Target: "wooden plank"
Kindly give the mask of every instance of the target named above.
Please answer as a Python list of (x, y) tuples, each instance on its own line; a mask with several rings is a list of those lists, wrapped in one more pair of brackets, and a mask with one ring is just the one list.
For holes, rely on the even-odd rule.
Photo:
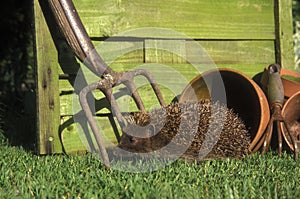
[[(268, 64), (277, 60), (286, 68), (293, 66), (293, 55), (291, 29), (291, 2), (283, 0), (246, 0), (242, 1), (232, 0), (225, 1), (215, 0), (206, 1), (192, 0), (162, 0), (158, 1), (134, 0), (113, 1), (109, 0), (73, 0), (90, 35), (104, 60), (114, 69), (118, 71), (130, 70), (139, 67), (147, 68), (159, 83), (167, 103), (171, 102), (176, 95), (197, 75), (208, 68), (200, 65), (206, 62), (205, 56), (196, 52), (191, 46), (191, 41), (187, 41), (178, 34), (161, 34), (162, 32), (145, 31), (145, 29), (125, 33), (121, 32), (143, 27), (167, 28), (186, 35), (190, 38), (195, 39), (207, 52), (216, 67), (236, 69), (251, 77), (262, 70)], [(38, 0), (35, 0), (36, 40), (37, 77), (38, 121), (38, 139), (39, 153), (62, 152), (62, 147), (59, 139), (61, 134), (64, 149), (68, 152), (86, 150), (77, 134), (82, 131), (74, 122), (68, 123), (73, 116), (81, 110), (74, 109), (78, 104), (72, 81), (58, 80), (58, 74), (76, 74), (80, 64), (74, 59), (73, 55), (65, 52), (65, 44), (61, 41), (54, 45), (39, 6)], [(143, 78), (137, 77), (136, 81), (144, 103), (148, 110), (158, 105), (157, 101), (148, 83)], [(117, 99), (123, 111), (133, 111), (137, 110), (131, 97), (125, 96)], [(111, 126), (106, 118), (97, 119), (106, 133), (113, 141), (114, 137)], [(106, 102), (102, 101), (103, 95), (95, 91), (94, 95), (100, 107)], [(177, 56), (160, 48), (166, 45), (182, 56)], [(116, 35), (120, 37), (110, 39), (103, 47), (103, 37)], [(197, 63), (200, 68), (195, 68), (185, 61), (184, 57)], [(123, 92), (124, 89), (117, 87), (114, 92)], [(97, 113), (107, 113), (107, 109), (103, 109)], [(86, 77), (86, 84), (90, 81), (90, 77)]]
[(37, 86), (37, 130), (38, 152), (39, 154), (43, 154), (58, 153), (62, 151), (60, 140), (58, 134), (58, 130), (60, 121), (59, 108), (60, 106), (59, 101), (59, 97), (57, 92), (58, 88), (58, 68), (57, 57), (55, 47), (49, 31), (39, 4), (38, 0), (34, 0), (34, 4), (35, 26), (35, 38), (36, 42), (35, 44), (36, 48), (35, 50), (36, 60), (37, 80), (36, 78)]
[(213, 62), (219, 64), (262, 64), (260, 63), (269, 64), (275, 62), (275, 58), (274, 41), (243, 41), (228, 41), (224, 40), (214, 41), (199, 41), (167, 40), (145, 40), (145, 61), (148, 63), (185, 63), (189, 62), (194, 63), (202, 63)]
[[(125, 37), (119, 38), (117, 37), (113, 37), (101, 42), (97, 41), (93, 42), (97, 51), (105, 62), (109, 65), (110, 65), (114, 62), (123, 63), (139, 63), (144, 62), (144, 41), (139, 39), (129, 39)], [(114, 70), (119, 71), (124, 71), (124, 68), (121, 68), (115, 67)], [(126, 41), (129, 40), (131, 41)]]
[(70, 154), (76, 152), (76, 153), (82, 151), (87, 151), (87, 149), (83, 143), (84, 143), (81, 139), (78, 132), (80, 129), (79, 130), (76, 124), (75, 124), (72, 116), (62, 116), (61, 119), (60, 136), (61, 134), (62, 144), (64, 152)]
[(202, 59), (205, 60), (208, 54), (211, 58), (216, 64), (266, 64), (275, 62), (275, 58), (274, 41), (240, 41), (221, 41), (199, 41), (200, 48), (203, 48), (203, 54), (193, 53), (200, 51), (198, 50), (192, 49), (196, 47), (199, 48), (199, 46), (195, 46), (194, 42), (187, 42), (187, 51), (188, 59), (194, 62), (201, 62)]
[[(231, 64), (227, 63), (223, 64), (217, 63), (215, 66), (212, 62), (209, 69), (206, 64), (202, 66), (201, 64), (194, 66), (190, 64), (165, 64), (147, 63), (149, 64), (142, 63), (126, 64), (117, 64), (118, 66), (122, 65), (125, 70), (133, 70), (137, 65), (148, 70), (160, 85), (160, 88), (167, 103), (170, 103), (184, 88), (194, 77), (207, 70), (212, 69), (216, 67), (223, 68), (231, 68), (242, 72), (251, 77), (262, 70), (269, 63), (251, 64), (233, 63)], [(62, 116), (72, 115), (76, 113), (81, 110), (77, 96), (72, 88), (66, 87), (70, 90), (62, 90), (63, 84), (68, 84), (66, 80), (60, 80), (59, 82), (61, 91), (60, 100), (61, 107), (60, 112)], [(148, 82), (144, 78), (140, 77), (141, 78), (136, 78), (136, 84), (141, 95), (143, 101), (148, 109), (158, 104), (157, 100)], [(117, 101), (123, 109), (123, 111), (135, 111), (137, 110), (133, 100), (129, 96), (125, 95), (118, 98)], [(104, 95), (99, 92), (95, 95), (97, 100), (102, 100), (98, 102), (101, 104), (97, 107), (103, 106), (108, 103), (103, 100)], [(113, 92), (119, 97), (118, 92), (122, 92), (124, 91), (123, 87), (117, 87)], [(108, 113), (107, 109), (102, 109), (101, 113)], [(74, 113), (74, 108), (78, 107)], [(114, 65), (111, 67), (114, 68)], [(129, 107), (128, 109), (125, 107)]]
[(295, 69), (294, 66), (295, 66), (294, 61), (293, 37), (292, 16), (292, 1), (282, 0), (276, 0), (275, 8), (276, 24), (276, 55), (277, 63), (280, 63), (282, 67), (290, 69)]
[(151, 1), (145, 0), (127, 0), (121, 1), (99, 0), (75, 0), (75, 5), (89, 34), (94, 37), (112, 36), (127, 30), (145, 27), (158, 27), (171, 29), (187, 35), (188, 37), (195, 38), (218, 39), (275, 39), (274, 28), (274, 4), (273, 0), (255, 0), (239, 1), (233, 0), (223, 1), (215, 0), (205, 1), (191, 0), (187, 1), (181, 0), (172, 1), (166, 0), (155, 0)]
[[(60, 134), (61, 134), (63, 148), (65, 153), (71, 154), (74, 153), (81, 153), (85, 151), (90, 151), (96, 148), (97, 150), (97, 146), (94, 138), (91, 131), (86, 124), (84, 124), (74, 123), (74, 121), (72, 117), (68, 116), (65, 116), (61, 118), (61, 120), (62, 126)], [(117, 140), (112, 128), (112, 126), (108, 117), (96, 117), (96, 119), (98, 123), (100, 128), (99, 131), (100, 131), (105, 135), (107, 139), (104, 144), (106, 145), (104, 146), (111, 146), (117, 144)], [(91, 142), (87, 142), (90, 138)]]
[(158, 39), (152, 39), (142, 38), (143, 41), (137, 42), (129, 42), (120, 40), (113, 42), (107, 42), (100, 44), (100, 42), (95, 42), (99, 53), (108, 64), (113, 64), (116, 71), (125, 71), (127, 69), (122, 67), (122, 64), (118, 65), (115, 63), (144, 63), (142, 62), (151, 63), (173, 63), (175, 64), (186, 63), (186, 59), (193, 62), (205, 62), (208, 55), (216, 63), (221, 64), (230, 63), (235, 64), (239, 63), (244, 64), (252, 64), (271, 63), (275, 62), (275, 48), (273, 40), (263, 40), (259, 41), (255, 40), (214, 40), (204, 41), (176, 40), (172, 39), (168, 40)]
[(185, 60), (186, 54), (186, 47), (185, 45), (186, 41), (184, 40), (157, 40), (159, 39), (152, 40), (146, 39), (145, 42), (145, 62), (148, 63), (186, 63), (186, 58)]
[[(173, 90), (179, 89), (183, 90), (189, 81), (204, 71), (198, 71), (192, 68), (190, 64), (172, 64), (168, 65), (168, 70), (161, 70), (160, 65), (156, 64), (149, 64), (149, 66), (154, 66), (152, 69), (152, 73), (156, 80), (162, 84), (160, 88), (163, 93), (165, 99), (168, 105), (176, 95)], [(74, 113), (74, 110), (72, 106), (75, 94), (70, 94), (63, 97), (61, 95), (61, 104), (70, 105), (61, 109), (63, 114), (61, 118), (61, 124), (62, 128), (61, 135), (64, 149), (66, 153), (75, 153), (86, 150), (86, 145), (84, 145), (83, 137), (84, 133), (82, 127), (70, 119)], [(250, 77), (252, 77), (259, 72), (264, 70), (265, 64), (217, 64), (217, 67), (222, 68), (229, 68), (234, 69), (240, 71)], [(138, 87), (140, 93), (147, 110), (158, 106), (156, 98), (151, 89), (149, 85)], [(112, 128), (111, 124), (107, 118), (103, 117), (97, 119), (97, 120), (102, 132), (111, 140), (110, 144), (114, 143), (115, 144), (117, 143), (115, 135)], [(128, 111), (135, 111), (137, 110), (132, 99), (128, 99), (121, 101), (125, 97), (118, 99), (118, 104), (122, 106), (122, 104), (129, 107)], [(135, 64), (130, 64), (124, 65), (122, 66), (128, 70), (135, 67)], [(182, 75), (183, 79), (179, 79), (175, 74), (174, 76), (174, 71)], [(145, 65), (142, 62), (141, 65)], [(69, 106), (69, 109), (65, 108)], [(155, 65), (157, 66), (155, 69)]]

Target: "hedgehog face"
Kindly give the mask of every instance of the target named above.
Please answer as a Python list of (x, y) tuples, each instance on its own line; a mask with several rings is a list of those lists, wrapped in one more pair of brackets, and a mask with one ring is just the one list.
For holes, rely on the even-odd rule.
[(146, 127), (142, 127), (137, 125), (130, 125), (126, 127), (123, 130), (119, 145), (118, 145), (120, 148), (130, 152), (134, 152), (143, 153), (151, 151), (151, 138), (150, 140), (151, 129)]

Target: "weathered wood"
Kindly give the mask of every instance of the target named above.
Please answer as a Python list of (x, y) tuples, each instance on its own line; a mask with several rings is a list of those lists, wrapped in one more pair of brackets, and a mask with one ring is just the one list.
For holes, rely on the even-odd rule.
[[(132, 41), (126, 41), (126, 38), (121, 38), (120, 41), (115, 41), (112, 37), (104, 42), (94, 42), (96, 48), (99, 53), (108, 65), (110, 65), (115, 62), (122, 63), (140, 63), (144, 62), (145, 57), (144, 54), (144, 43), (142, 40)], [(114, 70), (119, 71), (124, 71), (125, 69), (126, 68), (119, 67), (115, 67)]]
[[(71, 119), (69, 115), (75, 114), (72, 105), (74, 96), (71, 94), (62, 97), (60, 102), (63, 108), (61, 111), (62, 117), (61, 122), (62, 126), (66, 125), (66, 127), (60, 132), (61, 134), (63, 146), (66, 153), (76, 153), (85, 151), (89, 148), (85, 141), (84, 132), (81, 126), (77, 122), (76, 124), (71, 120), (69, 125), (67, 121)], [(219, 64), (218, 67), (223, 68), (229, 68), (241, 71), (250, 77), (252, 77), (264, 68), (267, 64)], [(97, 119), (100, 129), (111, 142), (106, 144), (109, 146), (118, 142), (113, 132), (111, 124), (107, 116), (102, 116)], [(145, 104), (147, 110), (159, 105), (156, 98), (152, 92), (150, 86), (147, 86), (143, 88), (139, 88), (140, 93)], [(179, 64), (175, 65), (168, 65), (176, 70), (186, 78), (186, 81), (189, 81), (199, 74), (197, 70), (191, 70), (191, 66), (188, 64)], [(180, 84), (181, 80), (174, 78), (174, 72), (166, 73), (160, 73), (157, 71), (151, 74), (159, 74), (162, 76), (154, 76), (158, 80), (164, 79), (165, 85), (177, 87), (179, 86), (185, 87), (187, 84)], [(160, 87), (168, 104), (177, 96), (174, 94), (174, 90), (170, 90), (164, 87)], [(125, 105), (128, 105), (130, 111), (136, 111), (137, 109), (132, 99), (125, 100)], [(99, 113), (106, 115), (108, 111), (102, 109)], [(132, 68), (132, 65), (123, 65), (124, 68)], [(118, 100), (120, 105), (123, 103)], [(67, 116), (63, 116), (64, 114)], [(124, 99), (125, 97), (121, 98)]]
[(59, 137), (58, 132), (60, 121), (60, 110), (59, 97), (57, 92), (59, 85), (58, 76), (58, 72), (57, 53), (46, 23), (38, 0), (34, 0), (34, 4), (35, 26), (36, 33), (35, 42), (36, 49), (35, 49), (37, 77), (36, 81), (37, 85), (37, 130), (38, 152), (39, 154), (43, 154), (58, 153), (62, 151), (61, 143)]
[[(235, 41), (199, 41), (199, 45), (206, 51), (213, 61), (217, 64), (236, 64), (240, 65), (255, 64), (264, 64), (271, 63), (275, 62), (274, 47), (274, 42), (269, 40), (263, 41), (241, 41), (237, 40)], [(192, 48), (186, 48), (190, 50), (189, 56), (192, 56), (188, 59), (202, 60), (198, 57), (198, 55), (193, 54)]]
[(148, 63), (176, 63), (187, 63), (186, 57), (187, 52), (186, 47), (186, 41), (184, 40), (145, 40), (145, 62)]
[[(143, 41), (135, 42), (122, 42), (124, 41), (112, 42), (94, 42), (96, 46), (99, 50), (98, 51), (105, 61), (110, 64), (121, 63), (171, 63), (175, 64), (186, 63), (188, 59), (194, 62), (206, 62), (201, 57), (205, 58), (208, 54), (216, 64), (221, 64), (225, 63), (230, 64), (245, 64), (266, 63), (275, 62), (275, 51), (274, 40), (263, 40), (259, 41), (255, 40), (233, 40), (235, 41), (227, 40), (200, 41), (178, 40), (150, 40), (145, 38)], [(113, 68), (118, 71), (123, 71), (127, 69), (121, 66), (123, 65), (119, 65)], [(139, 50), (134, 50), (128, 53), (124, 53), (131, 49), (137, 49)], [(199, 49), (203, 51), (203, 54), (199, 54)], [(116, 48), (115, 52), (110, 48)]]
[(282, 67), (292, 69), (294, 69), (294, 59), (293, 38), (292, 16), (291, 8), (292, 10), (292, 1), (286, 0), (275, 0), (276, 4), (275, 5), (275, 10), (276, 22), (275, 20), (276, 26), (276, 53), (277, 63), (280, 63)]
[[(61, 135), (63, 146), (64, 152), (69, 153), (74, 153), (83, 152), (89, 150), (92, 148), (97, 146), (95, 140), (93, 139), (92, 132), (90, 135), (93, 144), (91, 144), (87, 141), (88, 139), (85, 133), (86, 133), (86, 128), (90, 133), (91, 131), (84, 123), (84, 125), (76, 123), (75, 124), (72, 118), (73, 117), (66, 116), (62, 117), (62, 121), (61, 126), (66, 128), (62, 128), (60, 133)], [(96, 117), (96, 118), (100, 125), (100, 129), (99, 130), (106, 136), (108, 140), (104, 143), (107, 146), (112, 146), (113, 144), (117, 144), (117, 140), (115, 134), (114, 136), (112, 125), (108, 117), (106, 116), (102, 116), (100, 117)]]
[[(293, 68), (293, 54), (291, 14), (291, 2), (283, 0), (230, 0), (226, 1), (214, 0), (192, 0), (188, 1), (178, 0), (173, 1), (167, 0), (154, 1), (138, 0), (113, 1), (109, 0), (74, 0), (75, 5), (84, 24), (98, 51), (105, 61), (116, 71), (125, 71), (140, 67), (147, 68), (159, 83), (165, 99), (168, 104), (176, 97), (191, 79), (205, 70), (210, 69), (204, 65), (208, 63), (210, 67), (230, 68), (238, 70), (251, 77), (258, 73), (267, 65), (276, 61), (286, 68)], [(88, 125), (75, 123), (73, 117), (81, 114), (78, 98), (78, 93), (83, 85), (99, 80), (92, 75), (87, 75), (82, 81), (82, 85), (74, 87), (75, 80), (79, 67), (87, 68), (79, 63), (61, 38), (54, 38), (53, 31), (55, 25), (47, 26), (44, 17), (47, 13), (42, 13), (39, 3), (44, 1), (34, 0), (35, 12), (37, 80), (37, 106), (39, 153), (43, 154), (63, 151), (70, 153), (86, 150), (82, 137), (83, 133), (88, 131)], [(116, 143), (116, 138), (113, 132), (112, 121), (107, 117), (109, 112), (107, 104), (102, 93), (98, 91), (93, 93), (96, 103), (97, 114), (102, 116), (96, 118), (103, 131), (112, 143)], [(147, 109), (155, 107), (158, 103), (149, 85), (143, 85), (144, 79), (139, 77), (135, 79), (143, 101)], [(117, 99), (123, 112), (136, 111), (137, 109), (132, 99), (126, 95)], [(175, 31), (167, 35), (139, 28), (144, 27), (164, 28)], [(207, 52), (202, 54), (195, 50), (195, 41), (201, 47)], [(123, 87), (116, 87), (114, 93), (124, 92)], [(170, 48), (172, 52), (164, 49), (164, 47)], [(197, 64), (198, 68), (194, 68), (193, 64)], [(136, 31), (128, 31), (136, 28)], [(103, 41), (108, 37), (108, 41)], [(58, 79), (59, 75), (63, 79)]]
[[(125, 70), (130, 70), (137, 66), (144, 66), (144, 68), (148, 69), (157, 81), (162, 84), (161, 88), (168, 104), (169, 104), (178, 93), (173, 93), (169, 90), (172, 88), (164, 88), (164, 86), (170, 86), (179, 93), (181, 88), (183, 90), (187, 83), (193, 79), (197, 75), (204, 71), (209, 69), (209, 68), (198, 65), (196, 69), (192, 64), (168, 64), (170, 63), (161, 64), (151, 63), (147, 64), (143, 63), (127, 64), (121, 63), (123, 64), (112, 65), (112, 68), (121, 66)], [(74, 109), (74, 103), (77, 103), (78, 111), (80, 110), (78, 99), (75, 94), (74, 89), (66, 80), (59, 81), (60, 93), (60, 115), (65, 116), (75, 114)], [(213, 67), (226, 68), (230, 68), (234, 69), (239, 70), (250, 77), (252, 77), (263, 69), (268, 63), (267, 61), (266, 63), (250, 64), (240, 64), (232, 63), (211, 65), (211, 70)], [(139, 87), (138, 90), (141, 94), (144, 102), (147, 108), (150, 108), (153, 104), (157, 103), (156, 98), (151, 89), (149, 85), (141, 87)], [(130, 100), (130, 111), (135, 111), (136, 109), (133, 101), (128, 96), (124, 96), (117, 100), (121, 103), (124, 103)], [(105, 96), (98, 91), (97, 96), (98, 101)], [(108, 113), (109, 111), (103, 108), (101, 113)], [(116, 94), (119, 90), (115, 90)], [(137, 84), (140, 82), (138, 80)], [(140, 81), (142, 82), (142, 78)]]
[(218, 0), (202, 1), (193, 1), (147, 0), (141, 0), (137, 1), (133, 0), (120, 1), (100, 0), (76, 0), (75, 4), (90, 35), (94, 37), (111, 36), (127, 30), (143, 27), (158, 27), (169, 28), (184, 34), (192, 38), (221, 39), (275, 39), (274, 28), (274, 4), (273, 0), (250, 0), (242, 1), (232, 0), (222, 1)]

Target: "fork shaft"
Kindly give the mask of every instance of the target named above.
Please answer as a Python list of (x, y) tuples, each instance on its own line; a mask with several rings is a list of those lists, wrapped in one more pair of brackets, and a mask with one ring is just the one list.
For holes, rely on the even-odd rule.
[(96, 51), (94, 46), (91, 41), (88, 35), (86, 30), (83, 25), (81, 21), (73, 3), (71, 0), (48, 0), (50, 7), (57, 22), (69, 45), (72, 49), (77, 57), (91, 70), (100, 77), (104, 74), (112, 74), (115, 72), (111, 68), (110, 69)]

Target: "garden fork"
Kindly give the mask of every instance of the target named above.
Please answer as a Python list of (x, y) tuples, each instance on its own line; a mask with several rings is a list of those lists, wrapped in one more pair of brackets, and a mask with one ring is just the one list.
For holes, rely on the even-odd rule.
[(296, 160), (298, 156), (298, 146), (296, 141), (290, 132), (290, 128), (282, 115), (282, 108), (284, 101), (284, 91), (280, 76), (281, 66), (277, 64), (271, 64), (264, 72), (262, 78), (262, 84), (266, 87), (265, 89), (267, 93), (268, 100), (270, 104), (271, 112), (271, 116), (266, 130), (263, 139), (260, 141), (263, 142), (262, 149), (262, 154), (264, 154), (268, 149), (270, 145), (273, 131), (273, 126), (276, 122), (278, 141), (278, 154), (281, 155), (282, 151), (282, 136), (284, 132), (281, 132), (280, 123), (283, 123), (288, 133), (292, 138), (293, 145), (294, 149), (294, 156)]
[(81, 106), (84, 111), (103, 159), (105, 166), (109, 168), (110, 166), (108, 155), (106, 150), (103, 145), (95, 119), (87, 101), (87, 94), (92, 91), (98, 89), (102, 92), (110, 103), (112, 112), (115, 116), (122, 130), (127, 125), (122, 115), (113, 95), (112, 88), (118, 85), (123, 84), (127, 87), (132, 94), (132, 96), (139, 110), (144, 112), (146, 111), (133, 80), (135, 76), (142, 75), (149, 81), (156, 95), (161, 106), (165, 106), (165, 103), (157, 84), (149, 72), (145, 70), (140, 69), (124, 72), (117, 72), (110, 68), (104, 61), (96, 51), (81, 21), (73, 3), (72, 0), (48, 0), (50, 7), (57, 22), (69, 45), (77, 57), (93, 72), (100, 78), (100, 80), (87, 86), (81, 90), (79, 97)]

